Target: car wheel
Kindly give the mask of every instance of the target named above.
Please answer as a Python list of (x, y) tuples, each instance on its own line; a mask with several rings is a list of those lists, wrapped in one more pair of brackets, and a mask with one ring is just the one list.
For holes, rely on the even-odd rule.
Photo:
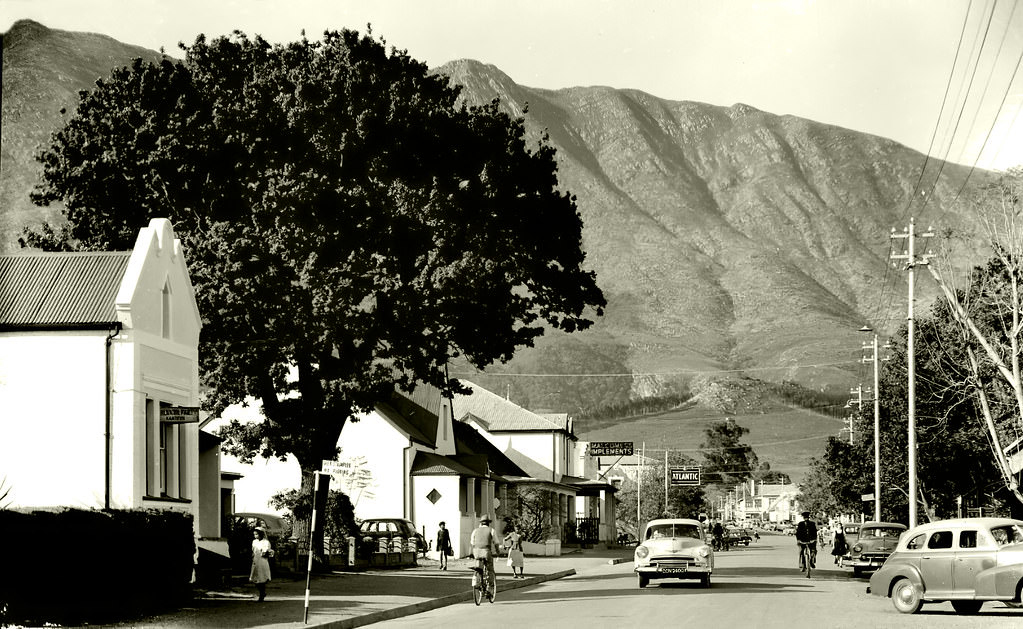
[(711, 587), (711, 578), (710, 574), (706, 574), (701, 576), (701, 583), (702, 587), (707, 588)]
[(855, 567), (854, 565), (853, 570), (853, 576), (856, 577), (861, 577), (863, 574), (863, 570), (859, 567)]
[(646, 588), (649, 583), (649, 579), (646, 575), (640, 574), (638, 576), (638, 584), (639, 588)]
[(971, 600), (953, 600), (951, 602), (954, 610), (960, 614), (977, 614), (983, 605), (983, 601)]
[(891, 595), (894, 607), (901, 613), (912, 614), (918, 612), (922, 605), (923, 600), (921, 592), (909, 579), (901, 578), (893, 586)]

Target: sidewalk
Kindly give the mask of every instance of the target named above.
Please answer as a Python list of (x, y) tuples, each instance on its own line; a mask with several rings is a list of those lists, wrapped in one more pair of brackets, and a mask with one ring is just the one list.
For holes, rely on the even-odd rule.
[[(218, 627), (280, 627), (332, 629), (349, 629), (471, 600), (471, 559), (450, 560), (447, 571), (441, 571), (435, 559), (420, 559), (418, 567), (357, 572), (336, 572), (324, 575), (314, 575), (311, 582), (308, 625), (303, 622), (305, 611), (305, 578), (276, 578), (268, 584), (266, 601), (256, 602), (254, 586), (236, 580), (232, 587), (204, 593), (194, 601), (193, 606), (163, 615), (141, 619), (127, 624), (133, 627), (157, 628)], [(603, 565), (632, 561), (633, 548), (571, 550), (559, 557), (525, 557), (525, 579), (512, 579), (511, 571), (502, 558), (496, 561), (499, 602), (503, 592), (594, 569)]]

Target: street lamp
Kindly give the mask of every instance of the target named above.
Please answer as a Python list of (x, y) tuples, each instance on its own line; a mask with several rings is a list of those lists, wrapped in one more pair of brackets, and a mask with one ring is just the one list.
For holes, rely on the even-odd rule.
[[(872, 334), (872, 354), (869, 359), (873, 364), (874, 433), (874, 517), (875, 521), (881, 521), (880, 463), (879, 388), (878, 357), (878, 335), (873, 329), (865, 325), (858, 331)], [(862, 358), (862, 362), (866, 362), (868, 358)]]

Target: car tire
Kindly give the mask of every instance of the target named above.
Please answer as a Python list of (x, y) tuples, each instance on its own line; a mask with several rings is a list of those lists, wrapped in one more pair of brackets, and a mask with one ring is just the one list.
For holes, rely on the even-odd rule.
[(913, 614), (919, 611), (923, 602), (922, 594), (916, 586), (908, 579), (904, 578), (900, 578), (893, 586), (891, 592), (891, 596), (895, 609), (901, 613)]
[(711, 588), (711, 577), (708, 573), (704, 575), (702, 575), (700, 580), (702, 587), (707, 588)]
[(859, 577), (863, 576), (863, 570), (859, 567), (855, 567), (854, 565), (853, 570), (853, 576), (855, 577)]
[(983, 605), (983, 601), (971, 600), (953, 600), (951, 603), (954, 610), (959, 614), (965, 614), (969, 615), (978, 613)]
[(639, 588), (646, 588), (649, 583), (649, 579), (646, 575), (640, 574), (638, 576), (638, 584)]

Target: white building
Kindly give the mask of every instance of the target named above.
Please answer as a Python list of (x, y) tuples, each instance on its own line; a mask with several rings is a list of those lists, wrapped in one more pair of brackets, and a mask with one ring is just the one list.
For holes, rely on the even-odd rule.
[[(8, 490), (9, 508), (76, 508), (162, 509), (190, 512), (199, 536), (218, 537), (222, 507), (218, 448), (201, 442), (196, 409), (199, 405), (198, 344), (201, 322), (183, 251), (168, 220), (155, 218), (139, 234), (133, 251), (33, 253), (0, 257), (0, 477)], [(200, 483), (200, 449), (206, 458), (207, 482)], [(200, 509), (201, 492), (209, 508)]]

